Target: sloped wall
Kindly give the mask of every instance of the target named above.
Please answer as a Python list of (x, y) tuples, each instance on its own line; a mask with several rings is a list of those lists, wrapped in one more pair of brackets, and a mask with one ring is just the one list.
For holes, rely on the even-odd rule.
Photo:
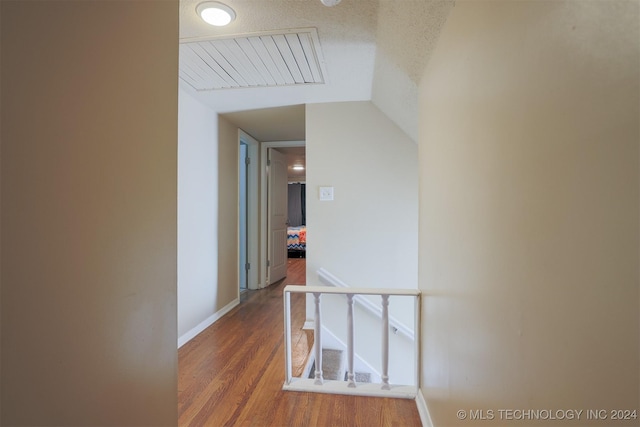
[(431, 54), (437, 42), (440, 32), (453, 5), (454, 1), (394, 0), (380, 1), (376, 34), (376, 54), (371, 98), (373, 103), (401, 128), (417, 143), (418, 139), (418, 85)]

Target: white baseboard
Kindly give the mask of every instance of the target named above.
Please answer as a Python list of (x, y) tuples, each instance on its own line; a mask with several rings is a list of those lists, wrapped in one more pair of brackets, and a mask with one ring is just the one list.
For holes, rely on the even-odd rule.
[(178, 349), (184, 345), (208, 327), (214, 323), (238, 305), (240, 301), (236, 298), (224, 307), (200, 323), (189, 331), (178, 338)]
[(309, 379), (293, 378), (289, 384), (284, 384), (282, 390), (336, 394), (363, 396), (395, 398), (415, 399), (416, 394), (414, 386), (402, 386), (390, 384), (390, 390), (383, 390), (379, 383), (359, 383), (356, 388), (349, 388), (347, 381), (325, 380), (321, 386), (315, 384), (315, 379)]
[(415, 399), (417, 407), (421, 421), (423, 427), (433, 427), (433, 424), (429, 414), (428, 408), (421, 389), (419, 389)]

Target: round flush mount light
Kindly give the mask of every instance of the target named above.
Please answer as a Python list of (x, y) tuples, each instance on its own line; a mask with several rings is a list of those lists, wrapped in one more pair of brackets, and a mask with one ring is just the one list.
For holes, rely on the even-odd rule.
[(302, 165), (295, 165), (291, 168), (294, 170), (304, 170), (304, 166)]
[(212, 1), (207, 1), (197, 4), (196, 11), (201, 18), (210, 25), (217, 26), (225, 26), (232, 22), (236, 17), (235, 11), (223, 3)]

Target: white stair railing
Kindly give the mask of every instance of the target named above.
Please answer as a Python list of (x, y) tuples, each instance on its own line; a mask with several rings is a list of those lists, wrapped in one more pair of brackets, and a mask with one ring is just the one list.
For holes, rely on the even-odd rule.
[[(321, 392), (325, 393), (410, 398), (415, 398), (419, 382), (419, 365), (420, 291), (415, 289), (342, 288), (320, 286), (298, 286), (290, 285), (285, 287), (283, 292), (284, 302), (285, 356), (285, 382), (282, 389), (287, 390)], [(354, 342), (355, 338), (354, 301), (357, 297), (364, 295), (376, 295), (381, 297), (382, 339), (381, 357), (382, 363), (380, 369), (382, 380), (382, 384), (355, 383), (354, 362), (355, 353)], [(389, 332), (390, 328), (389, 303), (389, 296), (414, 297), (414, 330), (412, 334), (414, 351), (415, 375), (415, 381), (414, 385), (391, 384), (389, 376)], [(323, 294), (346, 295), (347, 327), (347, 381), (331, 381), (323, 379), (322, 358), (322, 330), (321, 303)], [(314, 340), (315, 366), (314, 379), (296, 378), (292, 377), (291, 310), (291, 293), (312, 294), (315, 309), (314, 328), (315, 336)], [(393, 325), (394, 332), (398, 329)]]
[[(350, 286), (343, 282), (338, 278), (323, 268), (320, 268), (317, 272), (318, 279), (325, 285), (342, 288), (350, 289)], [(394, 333), (400, 334), (413, 341), (415, 338), (415, 332), (401, 322), (396, 319), (392, 316), (389, 316), (389, 322)], [(382, 317), (382, 311), (381, 307), (374, 304), (368, 299), (358, 295), (354, 295), (354, 302), (377, 317)]]

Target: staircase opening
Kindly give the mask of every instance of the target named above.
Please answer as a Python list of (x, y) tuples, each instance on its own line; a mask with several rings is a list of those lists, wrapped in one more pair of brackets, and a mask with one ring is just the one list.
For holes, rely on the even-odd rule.
[[(284, 390), (306, 391), (324, 393), (413, 398), (417, 395), (419, 380), (418, 376), (420, 309), (420, 290), (407, 289), (338, 288), (329, 286), (288, 286), (284, 288), (285, 331), (285, 377)], [(297, 299), (302, 295), (306, 295), (308, 307), (310, 302), (314, 306), (313, 327), (313, 348), (309, 351), (304, 370), (296, 364), (295, 375), (292, 366), (292, 357), (300, 351), (296, 344), (302, 331), (292, 330), (289, 312), (292, 297)], [(413, 299), (414, 307), (414, 325), (408, 327), (389, 315), (389, 303), (405, 298)], [(379, 297), (379, 313), (369, 300), (364, 296)], [(327, 312), (331, 314), (325, 325), (323, 318)], [(365, 342), (364, 346), (355, 346), (356, 341)], [(346, 315), (342, 318), (338, 313), (341, 308)], [(331, 307), (326, 313), (322, 308)], [(326, 278), (330, 276), (327, 272), (323, 272)], [(397, 351), (401, 345), (403, 351)]]

